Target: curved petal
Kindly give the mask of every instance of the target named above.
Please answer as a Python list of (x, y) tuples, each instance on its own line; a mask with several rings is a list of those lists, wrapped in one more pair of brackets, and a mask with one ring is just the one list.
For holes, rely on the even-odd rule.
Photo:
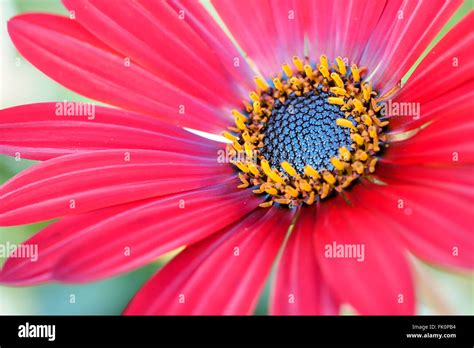
[(247, 315), (252, 313), (257, 303), (259, 295), (270, 272), (271, 266), (282, 244), (293, 215), (286, 209), (272, 208), (268, 210), (260, 209), (229, 229), (187, 248), (154, 276), (135, 297), (127, 308), (124, 314), (170, 315), (204, 315), (215, 314)]
[[(472, 101), (474, 97), (474, 79), (467, 82), (454, 88), (444, 94), (433, 99), (424, 98), (421, 103), (415, 99), (401, 99), (397, 96), (394, 100), (386, 103), (387, 110), (394, 109), (386, 113), (390, 123), (390, 128), (393, 133), (400, 133), (411, 130), (432, 121), (440, 121), (444, 122), (454, 115), (458, 115), (462, 114), (469, 115), (473, 106)], [(397, 105), (399, 112), (396, 108), (389, 105)], [(389, 114), (396, 111), (394, 116)], [(396, 115), (397, 112), (402, 115)], [(423, 88), (421, 85), (419, 88)]]
[(251, 60), (256, 63), (258, 68), (266, 78), (270, 78), (279, 72), (283, 63), (291, 61), (293, 54), (304, 58), (304, 33), (302, 23), (302, 14), (297, 9), (295, 2), (291, 0), (279, 0), (275, 1), (265, 0), (258, 1), (250, 0), (221, 0), (212, 2), (218, 13), (238, 43)]
[(335, 298), (326, 284), (317, 261), (314, 245), (317, 233), (314, 229), (316, 221), (316, 208), (312, 206), (301, 209), (299, 217), (285, 247), (277, 269), (270, 305), (270, 313), (276, 315), (338, 315), (340, 303)]
[(462, 103), (464, 112), (455, 114), (450, 110), (446, 110), (443, 117), (425, 127), (413, 136), (405, 140), (391, 143), (384, 156), (384, 162), (398, 165), (411, 164), (426, 164), (448, 166), (456, 166), (470, 164), (474, 163), (474, 140), (472, 136), (474, 133), (474, 120), (471, 115), (470, 107), (467, 102)]
[(371, 80), (381, 96), (396, 85), (408, 71), (456, 10), (462, 4), (462, 0), (418, 0), (414, 1), (400, 0), (388, 1), (380, 20), (376, 26), (372, 28), (373, 34), (369, 40), (361, 60), (362, 65), (376, 68), (369, 72)]
[(369, 210), (356, 205), (350, 207), (340, 196), (322, 205), (318, 215), (316, 226), (317, 235), (315, 240), (316, 254), (325, 280), (343, 303), (348, 301), (359, 314), (366, 315), (408, 315), (414, 313), (414, 293), (409, 264), (403, 252), (401, 243), (384, 220), (380, 220)]
[(471, 29), (474, 18), (474, 12), (471, 12), (448, 32), (423, 60), (410, 77), (407, 82), (392, 100), (397, 103), (420, 103), (420, 112), (419, 119), (400, 117), (392, 117), (390, 121), (391, 127), (399, 128), (408, 126), (412, 128), (437, 118), (443, 117), (445, 113), (451, 111), (455, 113), (464, 112), (468, 113), (471, 111), (462, 111), (457, 109), (461, 106), (468, 106), (472, 110), (472, 101), (474, 97), (474, 62), (471, 57), (474, 47), (474, 34)]
[(212, 234), (246, 215), (257, 207), (262, 200), (249, 190), (236, 191), (237, 181), (198, 190), (120, 205), (65, 218), (47, 227), (25, 242), (26, 245), (37, 245), (39, 253), (37, 262), (33, 263), (26, 259), (8, 258), (0, 274), (0, 283), (19, 285), (35, 284), (53, 280), (69, 282), (86, 282), (108, 277), (132, 270), (150, 262), (161, 255), (184, 245), (192, 244)]
[[(197, 155), (203, 155), (215, 157), (219, 144), (197, 136), (180, 128), (146, 116), (122, 110), (81, 103), (67, 103), (60, 102), (23, 105), (0, 110), (0, 153), (29, 159), (44, 160), (63, 155), (94, 150), (117, 149), (131, 149), (160, 150)], [(68, 108), (73, 114), (69, 115)]]
[[(108, 0), (63, 0), (64, 4), (70, 11), (74, 11), (76, 20), (91, 33), (109, 46), (128, 57), (168, 83), (187, 93), (218, 107), (222, 105), (231, 104), (239, 102), (240, 95), (236, 91), (223, 64), (210, 48), (185, 20), (186, 14), (180, 17), (166, 1), (121, 1), (112, 6)], [(231, 65), (232, 61), (227, 62)]]
[(145, 69), (128, 58), (106, 47), (77, 23), (65, 17), (45, 14), (23, 14), (15, 17), (8, 22), (9, 33), (15, 45), (21, 54), (40, 70), (56, 81), (82, 95), (129, 110), (148, 114), (170, 123), (211, 132), (220, 132), (229, 125), (232, 118), (206, 101), (191, 96)]
[(386, 163), (383, 159), (377, 163), (377, 168), (374, 176), (383, 182), (389, 185), (405, 184), (430, 186), (437, 189), (450, 192), (454, 195), (458, 195), (466, 197), (474, 197), (474, 164), (460, 165), (454, 165), (438, 166), (425, 163), (406, 165), (399, 165), (391, 163)]
[(254, 88), (253, 79), (254, 74), (246, 59), (241, 54), (237, 48), (217, 22), (202, 3), (194, 0), (173, 0), (168, 3), (179, 15), (184, 16), (184, 19), (195, 32), (207, 45), (209, 50), (218, 58), (226, 72), (231, 76), (236, 85), (234, 88), (240, 89), (243, 95), (247, 95), (250, 90)]
[(234, 172), (230, 164), (218, 164), (216, 159), (204, 158), (166, 152), (138, 150), (108, 150), (59, 157), (33, 166), (16, 176), (0, 187), (0, 225), (14, 225), (48, 220), (68, 215), (73, 215), (110, 206), (189, 190), (212, 185), (229, 179)]
[(368, 40), (381, 16), (385, 6), (385, 1), (355, 0), (331, 0), (322, 2), (311, 0), (304, 0), (302, 1), (297, 1), (299, 11), (305, 18), (305, 27), (308, 37), (310, 56), (313, 60), (317, 60), (321, 54), (325, 54), (333, 61), (338, 55), (347, 59), (349, 63), (355, 62), (358, 63)]
[(474, 239), (472, 235), (472, 209), (474, 202), (474, 195), (464, 195), (459, 195), (455, 191), (443, 189), (433, 185), (417, 185), (400, 183), (386, 186), (370, 185), (351, 196), (353, 200), (358, 200), (358, 204), (366, 206), (375, 214), (401, 238), (406, 247), (419, 257), (429, 262), (442, 265), (460, 267), (467, 269), (474, 269)]

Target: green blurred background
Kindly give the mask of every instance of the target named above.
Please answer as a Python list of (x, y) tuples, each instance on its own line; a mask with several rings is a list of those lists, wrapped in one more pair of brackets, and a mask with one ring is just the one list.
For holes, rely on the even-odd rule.
[[(119, 277), (84, 285), (52, 284), (29, 287), (8, 287), (0, 286), (0, 314), (98, 314), (113, 315), (120, 314), (133, 295), (141, 286), (172, 255), (168, 255), (143, 268)], [(84, 101), (88, 100), (71, 92), (48, 78), (21, 57), (15, 49), (10, 40), (6, 28), (7, 20), (18, 13), (31, 12), (43, 12), (67, 14), (59, 0), (0, 0), (0, 43), (1, 47), (0, 64), (1, 83), (0, 96), (0, 108), (43, 101)], [(413, 259), (413, 264), (416, 270), (416, 285), (419, 314), (474, 314), (474, 281), (471, 273), (464, 273), (438, 269)], [(0, 243), (20, 243), (42, 228), (46, 224), (32, 224), (32, 225), (7, 228), (0, 228)], [(35, 162), (25, 160), (17, 161), (13, 158), (0, 155), (0, 183), (4, 182)], [(444, 34), (472, 8), (472, 0), (467, 0), (436, 38), (431, 46), (436, 43)], [(269, 290), (269, 282), (257, 308), (256, 314), (265, 314)], [(351, 314), (350, 309), (345, 308), (343, 314)], [(70, 302), (71, 295), (75, 296), (75, 303)], [(5, 261), (0, 258), (0, 266)]]

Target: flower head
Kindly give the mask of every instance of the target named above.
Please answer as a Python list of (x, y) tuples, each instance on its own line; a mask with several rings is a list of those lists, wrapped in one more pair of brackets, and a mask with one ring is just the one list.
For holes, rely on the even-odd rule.
[(40, 246), (38, 262), (9, 258), (0, 274), (3, 284), (26, 285), (51, 281), (84, 282), (105, 278), (143, 266), (167, 252), (186, 246), (141, 289), (124, 313), (128, 314), (252, 314), (269, 273), (275, 267), (270, 307), (271, 314), (336, 314), (345, 302), (361, 314), (413, 314), (416, 308), (408, 252), (436, 264), (472, 269), (474, 247), (469, 221), (473, 200), (472, 182), (473, 156), (471, 107), (473, 34), (470, 26), (472, 12), (451, 30), (418, 65), (405, 84), (399, 83), (456, 9), (461, 1), (305, 1), (213, 0), (213, 5), (226, 30), (212, 17), (209, 7), (195, 1), (130, 1), (64, 0), (71, 17), (27, 13), (11, 19), (7, 30), (20, 53), (45, 74), (75, 92), (114, 107), (95, 106), (90, 110), (75, 103), (40, 103), (0, 110), (0, 152), (42, 161), (9, 180), (0, 189), (0, 225), (13, 225), (58, 219), (24, 243)]

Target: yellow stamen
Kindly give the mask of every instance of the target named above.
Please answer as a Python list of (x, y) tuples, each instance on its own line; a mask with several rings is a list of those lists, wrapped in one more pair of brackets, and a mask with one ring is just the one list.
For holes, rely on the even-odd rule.
[(313, 71), (311, 66), (310, 65), (306, 65), (305, 64), (304, 69), (306, 76), (310, 78), (311, 80), (312, 78)]
[(301, 84), (298, 78), (294, 77), (293, 76), (290, 80), (291, 84), (294, 86), (299, 88), (301, 85)]
[(303, 179), (303, 180), (300, 181), (300, 187), (305, 191), (310, 192), (312, 191), (312, 187), (307, 181)]
[(349, 150), (345, 147), (341, 147), (339, 150), (340, 153), (342, 158), (346, 161), (349, 161), (351, 157), (351, 154)]
[(304, 68), (302, 60), (297, 56), (294, 56), (293, 59), (293, 63), (299, 72), (303, 72)]
[(372, 173), (375, 171), (375, 166), (377, 162), (378, 159), (377, 158), (373, 158), (370, 163), (369, 166), (369, 172)]
[(322, 65), (320, 65), (319, 64), (318, 69), (325, 78), (329, 78), (330, 75), (329, 74), (328, 68)]
[(311, 205), (314, 203), (315, 199), (315, 195), (314, 191), (311, 191), (308, 199), (306, 202), (306, 204)]
[(246, 142), (245, 141), (244, 148), (246, 153), (248, 157), (252, 157), (253, 151), (252, 145), (250, 143)]
[(280, 79), (278, 78), (274, 78), (273, 81), (274, 84), (276, 89), (280, 91), (283, 91), (283, 87)]
[(356, 64), (352, 64), (351, 68), (353, 79), (355, 82), (359, 82), (360, 78), (360, 75), (359, 70)]
[(364, 115), (363, 118), (364, 125), (365, 123), (367, 126), (371, 126), (373, 123), (371, 117), (368, 115)]
[(260, 98), (256, 92), (253, 91), (249, 93), (249, 95), (250, 99), (254, 102), (259, 102), (260, 100)]
[(261, 90), (266, 91), (269, 87), (269, 86), (265, 80), (259, 76), (255, 76), (254, 79), (254, 80), (256, 84)]
[(291, 176), (296, 176), (297, 174), (296, 170), (291, 166), (291, 164), (285, 161), (286, 162), (281, 163), (281, 167)]
[(357, 143), (357, 145), (361, 146), (364, 142), (364, 139), (359, 134), (355, 133), (356, 134), (351, 134), (351, 138)]
[(345, 104), (344, 99), (339, 97), (328, 97), (328, 101), (330, 104), (343, 105)]
[(239, 152), (243, 150), (243, 149), (241, 145), (241, 144), (236, 141), (233, 142), (233, 147)]
[(365, 151), (358, 149), (360, 150), (357, 150), (354, 157), (355, 157), (355, 159), (363, 161), (366, 161), (368, 157), (367, 153)]
[(344, 76), (345, 74), (346, 76), (346, 67), (343, 59), (340, 56), (336, 58), (336, 60), (340, 74)]
[(339, 88), (343, 88), (344, 86), (344, 84), (342, 80), (339, 75), (335, 72), (332, 72), (330, 76), (334, 80), (336, 84)]
[(364, 84), (362, 87), (363, 94), (365, 101), (369, 101), (371, 93), (371, 88), (369, 84)]
[(235, 162), (235, 163), (239, 169), (245, 173), (248, 173), (249, 171), (248, 167), (246, 165), (239, 161)]
[(369, 135), (371, 138), (375, 138), (377, 134), (377, 131), (375, 126), (370, 126), (368, 130), (369, 131)]
[(352, 101), (354, 106), (359, 113), (363, 113), (365, 110), (365, 109), (362, 103), (357, 99), (353, 99)]
[(259, 101), (255, 101), (253, 104), (254, 111), (257, 113), (260, 113), (261, 112), (260, 103)]
[(321, 55), (320, 58), (320, 65), (324, 67), (327, 71), (329, 68), (329, 66), (327, 57), (325, 55)]
[(328, 172), (324, 172), (323, 174), (323, 178), (328, 184), (333, 185), (336, 183), (336, 179), (335, 178), (332, 174)]
[(246, 122), (247, 121), (247, 117), (236, 110), (232, 110), (231, 112), (233, 116), (239, 119), (243, 122)]
[(237, 187), (239, 188), (247, 188), (249, 186), (249, 182), (248, 181), (242, 173), (238, 173), (240, 174), (238, 175), (240, 180), (241, 180), (242, 184)]
[(243, 131), (247, 130), (247, 127), (246, 126), (241, 119), (237, 117), (235, 120), (235, 123), (238, 128), (239, 129)]
[(234, 142), (238, 140), (238, 138), (226, 131), (224, 131), (223, 134), (224, 137), (229, 140), (233, 142)]
[(321, 199), (323, 199), (328, 196), (330, 187), (328, 184), (324, 183), (323, 184), (322, 186)]
[(291, 78), (293, 74), (293, 72), (291, 68), (288, 63), (287, 65), (286, 63), (282, 65), (282, 68), (285, 73), (289, 79), (290, 78)]
[(266, 187), (265, 189), (265, 193), (266, 192), (272, 195), (276, 195), (278, 194), (278, 190), (274, 189), (276, 188), (270, 187)]
[(304, 168), (304, 170), (305, 174), (315, 179), (321, 178), (320, 177), (320, 176), (317, 170), (316, 170), (312, 167), (310, 165), (306, 165)]
[(360, 175), (364, 172), (364, 166), (361, 162), (357, 161), (358, 162), (355, 162), (351, 165), (354, 170)]
[(247, 165), (251, 173), (255, 175), (257, 177), (259, 177), (261, 174), (257, 167), (254, 163), (249, 162), (248, 164), (247, 162)]
[(273, 201), (272, 200), (259, 204), (260, 207), (264, 208), (268, 208), (272, 206), (273, 205)]
[(279, 204), (288, 205), (290, 202), (290, 200), (285, 198), (278, 198), (273, 200), (275, 201), (275, 202)]
[(284, 182), (284, 180), (276, 173), (271, 169), (269, 164), (266, 160), (262, 160), (261, 163), (261, 165), (262, 169), (267, 176), (275, 182), (283, 184)]
[(340, 126), (348, 128), (355, 129), (355, 128), (351, 121), (347, 119), (339, 118), (337, 119), (336, 120), (336, 124)]
[(333, 93), (337, 95), (346, 95), (347, 93), (345, 89), (344, 88), (336, 87), (332, 87), (331, 86), (330, 91)]
[(296, 189), (290, 186), (286, 186), (285, 188), (285, 192), (291, 196), (295, 198), (298, 197), (299, 193)]
[(332, 157), (330, 161), (334, 166), (337, 170), (344, 170), (347, 165), (346, 163), (342, 162), (335, 157)]

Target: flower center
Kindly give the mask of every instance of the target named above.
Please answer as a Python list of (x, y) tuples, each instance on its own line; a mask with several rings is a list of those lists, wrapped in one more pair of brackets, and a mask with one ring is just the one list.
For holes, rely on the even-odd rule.
[(287, 161), (300, 174), (304, 174), (304, 165), (309, 165), (315, 169), (320, 170), (326, 168), (330, 170), (334, 168), (329, 160), (338, 154), (339, 148), (343, 147), (350, 148), (352, 141), (350, 137), (350, 129), (341, 127), (336, 124), (336, 119), (345, 117), (339, 106), (327, 103), (329, 94), (320, 90), (297, 97), (294, 93), (283, 103), (277, 100), (272, 109), (272, 113), (263, 132), (265, 136), (263, 140), (264, 146), (261, 150), (262, 155), (267, 158), (272, 167), (282, 170), (280, 163)]
[(232, 110), (235, 120), (235, 127), (229, 127), (230, 132), (224, 132), (224, 136), (232, 142), (227, 149), (233, 159), (232, 163), (240, 170), (239, 177), (242, 183), (238, 188), (252, 188), (254, 193), (264, 195), (263, 207), (279, 204), (291, 207), (306, 204), (310, 205), (329, 196), (335, 192), (341, 192), (361, 177), (374, 172), (378, 152), (387, 145), (383, 128), (389, 123), (380, 117), (380, 108), (375, 98), (378, 94), (360, 77), (367, 71), (353, 64), (349, 70), (341, 57), (337, 58), (335, 64), (330, 66), (327, 57), (322, 55), (314, 70), (307, 57), (304, 62), (298, 57), (293, 57), (294, 70), (287, 64), (283, 64), (284, 79), (281, 74), (274, 78), (272, 87), (260, 77), (255, 78), (257, 89), (249, 94), (250, 102), (244, 101), (245, 111)]

